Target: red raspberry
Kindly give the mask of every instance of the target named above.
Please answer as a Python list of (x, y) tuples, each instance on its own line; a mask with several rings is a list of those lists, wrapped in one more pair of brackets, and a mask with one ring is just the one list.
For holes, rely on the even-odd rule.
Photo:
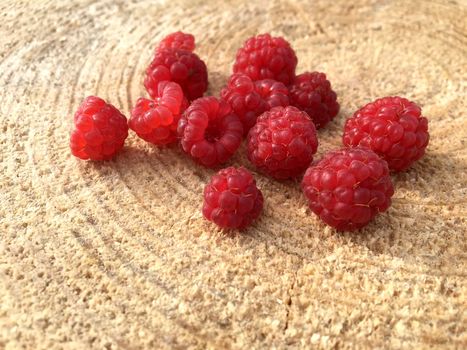
[(77, 157), (85, 160), (89, 159), (94, 160), (107, 160), (112, 158), (117, 152), (121, 150), (128, 135), (128, 127), (126, 117), (116, 108), (112, 105), (107, 103), (100, 97), (90, 96), (85, 98), (74, 115), (74, 129), (71, 134), (70, 143), (72, 154)]
[(233, 74), (230, 78), (227, 86), (221, 92), (221, 97), (229, 103), (233, 110), (239, 117), (243, 125), (245, 136), (255, 123), (258, 116), (264, 112), (276, 106), (287, 106), (289, 103), (288, 94), (288, 90), (284, 84), (270, 79), (261, 80), (253, 82), (246, 74)]
[(178, 31), (168, 35), (162, 40), (156, 50), (173, 49), (180, 49), (188, 51), (193, 52), (195, 48), (195, 39), (193, 35), (185, 33)]
[(344, 145), (349, 146), (362, 146), (370, 148), (375, 152), (386, 160), (390, 169), (394, 171), (402, 171), (406, 169), (423, 156), (429, 141), (428, 125), (428, 121), (425, 117), (421, 116), (421, 109), (414, 103), (404, 98), (398, 97), (385, 97), (368, 104), (354, 113), (354, 115), (346, 121), (343, 138)]
[(273, 37), (269, 34), (262, 34), (255, 37), (249, 38), (239, 50), (236, 55), (236, 60), (233, 67), (233, 72), (247, 74), (253, 81), (264, 79), (273, 79), (281, 82), (287, 85), (291, 83), (295, 75), (295, 71), (297, 64), (297, 58), (295, 53), (288, 42), (283, 37)]
[(358, 148), (346, 148), (328, 153), (315, 165), (307, 169), (302, 182), (302, 189), (309, 202), (310, 209), (329, 225), (339, 230), (351, 231), (364, 227), (380, 212), (386, 211), (391, 203), (391, 198), (394, 192), (388, 168), (387, 163), (369, 149), (357, 147)]
[(181, 139), (181, 145), (184, 151), (189, 154), (198, 162), (209, 167), (213, 167), (226, 161), (233, 155), (240, 145), (242, 138), (243, 130), (242, 125), (239, 119), (231, 110), (230, 106), (224, 100), (218, 100), (214, 97), (204, 97), (194, 101), (185, 112), (181, 118), (178, 125), (178, 132)]
[(277, 179), (293, 178), (301, 174), (309, 165), (313, 158), (313, 154), (317, 152), (318, 142), (315, 126), (307, 114), (294, 107), (276, 107), (258, 117), (256, 124), (250, 131), (248, 135), (248, 157), (251, 162), (262, 171), (271, 176)]
[(263, 207), (263, 196), (260, 190), (257, 188), (255, 180), (250, 172), (242, 167), (238, 168), (230, 167), (221, 170), (215, 175), (211, 179), (204, 190), (204, 203), (202, 211), (205, 218), (215, 223), (219, 226), (223, 228), (243, 229), (252, 223), (260, 214)]
[(336, 93), (332, 90), (330, 82), (326, 79), (326, 75), (324, 73), (314, 72), (310, 73), (308, 72), (297, 76), (292, 85), (289, 86), (290, 100), (290, 104), (306, 112), (312, 119), (315, 125), (318, 129), (324, 126), (337, 115), (340, 107), (338, 102), (336, 101), (337, 97)]
[(172, 143), (177, 140), (177, 127), (180, 115), (187, 106), (188, 103), (184, 97), (182, 90), (178, 84), (173, 82), (163, 81), (158, 85), (158, 96), (154, 101), (144, 98), (139, 98), (135, 106), (131, 112), (131, 117), (129, 121), (129, 127), (136, 132), (139, 137), (156, 145), (164, 145)]
[(148, 92), (152, 98), (157, 98), (157, 87), (159, 82), (167, 80), (175, 82), (179, 84), (188, 100), (193, 100), (202, 96), (207, 89), (208, 83), (206, 64), (195, 54), (186, 50), (176, 49), (162, 49), (156, 51), (155, 55), (151, 63), (147, 69), (144, 84)]

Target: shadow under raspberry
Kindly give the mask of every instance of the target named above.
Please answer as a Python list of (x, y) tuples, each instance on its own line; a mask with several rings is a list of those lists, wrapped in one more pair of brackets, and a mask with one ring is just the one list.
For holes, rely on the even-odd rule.
[(358, 232), (346, 234), (352, 243), (362, 245), (375, 254), (385, 254), (420, 263), (428, 267), (439, 267), (447, 261), (455, 261), (459, 258), (458, 253), (458, 247), (465, 246), (465, 231), (466, 183), (462, 184), (462, 175), (457, 186), (452, 186), (452, 178), (446, 176), (447, 172), (457, 176), (463, 173), (467, 167), (466, 161), (447, 153), (429, 153), (406, 172), (392, 175), (395, 188), (392, 207), (385, 213), (380, 215), (365, 228)]
[[(370, 254), (396, 257), (408, 262), (414, 262), (429, 273), (430, 268), (436, 267), (438, 271), (446, 261), (455, 261), (459, 258), (458, 247), (465, 246), (465, 220), (462, 209), (466, 205), (465, 188), (460, 177), (458, 187), (452, 186), (452, 178), (446, 178), (446, 169), (458, 176), (467, 166), (466, 162), (459, 157), (438, 153), (429, 153), (406, 172), (392, 175), (396, 190), (391, 208), (386, 212), (379, 215), (366, 227), (356, 232), (338, 232), (326, 225), (308, 209), (306, 201), (300, 189), (300, 180), (279, 182), (257, 172), (249, 163), (244, 154), (245, 148), (244, 143), (237, 153), (226, 165), (245, 166), (254, 173), (258, 186), (262, 191), (265, 199), (263, 212), (252, 226), (241, 232), (226, 231), (224, 236), (238, 239), (247, 250), (267, 246), (274, 251), (285, 253), (305, 264), (333, 255), (338, 248), (368, 250)], [(90, 180), (100, 177), (99, 181), (109, 182), (108, 189), (112, 186), (111, 174), (117, 174), (128, 187), (133, 196), (137, 196), (150, 211), (152, 206), (164, 206), (173, 212), (184, 206), (184, 214), (194, 218), (188, 220), (185, 226), (174, 216), (167, 219), (166, 225), (181, 225), (180, 229), (187, 232), (185, 239), (191, 239), (200, 235), (219, 236), (219, 231), (214, 224), (207, 222), (197, 228), (203, 232), (191, 232), (190, 221), (204, 221), (200, 212), (203, 188), (209, 179), (218, 169), (209, 169), (195, 163), (176, 146), (160, 148), (136, 140), (137, 144), (126, 146), (113, 161), (98, 163), (88, 162), (82, 169), (91, 167), (95, 170)], [(170, 198), (160, 198), (159, 188), (167, 188)], [(443, 220), (439, 219), (443, 212)]]

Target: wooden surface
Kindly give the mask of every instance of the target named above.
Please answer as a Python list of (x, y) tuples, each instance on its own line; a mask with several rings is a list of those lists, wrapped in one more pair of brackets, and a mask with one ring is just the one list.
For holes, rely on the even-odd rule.
[[(109, 0), (96, 3), (59, 1), (1, 2), (0, 12), (0, 349), (121, 349), (208, 348), (215, 349), (354, 348), (463, 348), (467, 347), (466, 282), (467, 106), (466, 99), (467, 37), (467, 4), (454, 1), (249, 1), (224, 3), (199, 1), (134, 2)], [(229, 75), (236, 50), (247, 37), (266, 31), (287, 37), (299, 57), (298, 71), (317, 70), (326, 72), (338, 94), (342, 109), (336, 120), (319, 133), (319, 154), (340, 146), (343, 121), (358, 107), (382, 95), (403, 95), (419, 103), (430, 122), (431, 141), (426, 156), (409, 171), (393, 177), (396, 189), (392, 208), (359, 233), (340, 235), (311, 216), (296, 182), (279, 183), (256, 173), (266, 201), (262, 218), (243, 235), (228, 238), (200, 216), (201, 189), (214, 172), (194, 164), (176, 148), (161, 149), (149, 145), (131, 133), (123, 152), (113, 161), (102, 163), (81, 162), (70, 155), (68, 140), (73, 113), (85, 95), (97, 94), (119, 107), (126, 114), (139, 96), (146, 95), (141, 81), (155, 45), (165, 34), (181, 29), (197, 36), (197, 52), (209, 66), (210, 94), (217, 95)], [(229, 164), (241, 164), (251, 169), (243, 146)]]

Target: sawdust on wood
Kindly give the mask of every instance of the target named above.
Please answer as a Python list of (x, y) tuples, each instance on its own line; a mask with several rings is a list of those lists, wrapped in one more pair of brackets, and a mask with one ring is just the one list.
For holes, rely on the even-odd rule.
[[(213, 1), (87, 1), (50, 1), (2, 2), (0, 17), (0, 349), (192, 349), (377, 348), (465, 348), (467, 344), (466, 284), (467, 106), (466, 94), (467, 42), (467, 4), (454, 1), (235, 1), (222, 3)], [(309, 213), (297, 182), (277, 182), (256, 173), (266, 199), (263, 217), (243, 235), (227, 237), (201, 217), (200, 208), (202, 188), (214, 171), (196, 165), (176, 148), (156, 149), (131, 134), (122, 153), (113, 161), (101, 163), (83, 162), (72, 157), (67, 144), (73, 113), (85, 95), (97, 94), (119, 107), (127, 115), (138, 97), (146, 94), (141, 81), (155, 45), (165, 34), (182, 29), (197, 37), (197, 53), (208, 62), (211, 94), (217, 94), (229, 75), (236, 50), (247, 37), (264, 32), (287, 37), (300, 57), (298, 71), (315, 70), (326, 72), (338, 94), (342, 109), (337, 119), (319, 133), (319, 155), (340, 145), (343, 122), (357, 107), (384, 95), (402, 95), (421, 104), (430, 122), (431, 140), (426, 157), (405, 173), (394, 176), (396, 191), (392, 208), (359, 233), (341, 234), (327, 227)], [(243, 146), (230, 163), (250, 167)]]

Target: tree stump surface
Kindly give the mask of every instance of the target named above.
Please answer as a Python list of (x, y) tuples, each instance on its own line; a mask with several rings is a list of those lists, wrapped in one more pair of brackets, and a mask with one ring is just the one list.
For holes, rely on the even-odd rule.
[[(0, 349), (172, 349), (399, 348), (461, 348), (467, 345), (466, 283), (467, 111), (467, 3), (448, 1), (199, 1), (104, 1), (30, 1), (1, 3), (0, 20)], [(141, 82), (157, 41), (177, 29), (195, 34), (198, 54), (208, 65), (210, 86), (208, 94), (217, 95), (230, 74), (236, 51), (248, 37), (265, 32), (283, 36), (291, 42), (299, 59), (298, 71), (325, 71), (337, 93), (341, 107), (338, 117), (319, 133), (319, 156), (340, 146), (344, 121), (359, 107), (379, 97), (399, 94), (419, 103), (428, 119), (431, 138), (426, 156), (406, 172), (393, 176), (396, 190), (392, 207), (359, 233), (336, 233), (310, 213), (297, 181), (278, 182), (257, 173), (247, 160), (244, 144), (227, 165), (243, 165), (253, 171), (266, 199), (262, 217), (244, 233), (228, 237), (201, 216), (202, 190), (214, 171), (195, 164), (176, 147), (157, 149), (131, 133), (121, 154), (109, 162), (83, 162), (71, 156), (68, 145), (73, 113), (86, 95), (99, 95), (127, 114), (138, 97), (147, 95)]]

